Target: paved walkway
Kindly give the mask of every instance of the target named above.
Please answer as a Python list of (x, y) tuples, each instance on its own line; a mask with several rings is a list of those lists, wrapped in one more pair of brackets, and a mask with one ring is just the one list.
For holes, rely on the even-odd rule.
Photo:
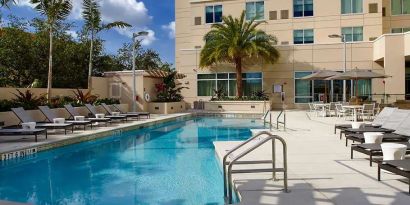
[[(355, 205), (378, 204), (410, 204), (410, 197), (407, 193), (408, 187), (407, 183), (400, 181), (403, 177), (387, 173), (382, 173), (382, 182), (377, 182), (377, 166), (370, 167), (366, 155), (355, 153), (355, 159), (350, 160), (350, 146), (345, 148), (344, 141), (339, 140), (338, 134), (333, 133), (333, 124), (342, 122), (345, 120), (334, 118), (310, 117), (303, 111), (289, 111), (287, 115), (288, 128), (286, 132), (280, 131), (274, 133), (285, 138), (288, 145), (289, 188), (291, 193), (282, 193), (283, 181), (271, 181), (271, 174), (240, 174), (234, 175), (235, 184), (242, 198), (241, 204), (252, 205), (265, 205), (269, 204), (294, 205), (301, 204), (305, 205), (324, 204), (350, 204)], [(266, 145), (248, 156), (243, 160), (268, 159), (271, 155), (271, 145)], [(239, 142), (216, 142), (215, 146), (218, 157), (221, 158), (225, 152)], [(278, 159), (277, 166), (282, 166), (281, 148), (277, 150)], [(237, 168), (250, 168), (248, 164)], [(258, 166), (252, 165), (252, 169)], [(283, 175), (279, 174), (279, 180)]]
[(148, 126), (157, 123), (165, 121), (174, 119), (181, 116), (191, 115), (187, 113), (177, 113), (179, 114), (159, 115), (151, 115), (151, 119), (144, 119), (144, 117), (138, 121), (132, 120), (128, 120), (128, 122), (115, 123), (109, 124), (106, 128), (105, 125), (97, 126), (93, 126), (92, 131), (88, 126), (86, 131), (82, 130), (82, 128), (76, 129), (73, 134), (69, 132), (71, 131), (67, 131), (67, 135), (64, 135), (64, 131), (60, 130), (61, 131), (56, 130), (57, 133), (49, 133), (47, 140), (44, 135), (38, 135), (38, 142), (35, 143), (34, 136), (0, 136), (0, 153), (6, 153), (18, 150), (21, 150), (33, 147), (37, 147), (40, 149), (49, 149), (50, 147), (61, 146), (67, 144), (71, 144), (102, 137), (112, 135), (116, 131), (122, 130), (133, 129), (137, 128), (140, 126)]

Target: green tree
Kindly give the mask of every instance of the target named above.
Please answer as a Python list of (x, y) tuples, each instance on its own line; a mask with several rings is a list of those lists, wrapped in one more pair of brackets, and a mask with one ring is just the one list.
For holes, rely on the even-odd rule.
[(93, 59), (93, 51), (94, 39), (98, 33), (104, 30), (108, 30), (113, 28), (116, 27), (120, 28), (131, 27), (129, 24), (121, 21), (116, 21), (111, 23), (105, 24), (102, 23), (101, 16), (99, 8), (99, 6), (96, 0), (84, 0), (83, 3), (83, 11), (82, 15), (85, 20), (85, 27), (90, 34), (90, 51), (89, 58), (88, 81), (88, 89), (92, 91), (92, 81)]
[[(136, 66), (138, 70), (148, 70), (159, 69), (167, 71), (171, 71), (172, 64), (167, 63), (162, 61), (160, 57), (159, 53), (151, 49), (143, 49), (140, 43), (138, 43), (134, 46), (136, 46), (136, 62)], [(123, 69), (126, 70), (131, 70), (132, 68), (132, 44), (128, 43), (125, 43), (118, 51), (117, 58), (119, 62), (123, 65)]]
[(46, 17), (46, 22), (48, 27), (49, 33), (49, 56), (48, 71), (47, 96), (48, 101), (51, 99), (52, 79), (53, 54), (53, 37), (56, 24), (64, 20), (69, 15), (72, 8), (71, 0), (30, 0), (35, 5), (35, 9), (42, 15)]
[(200, 67), (203, 68), (219, 63), (234, 63), (236, 71), (237, 93), (237, 98), (242, 98), (243, 94), (242, 71), (242, 65), (244, 60), (247, 59), (252, 60), (256, 58), (260, 58), (272, 64), (276, 62), (279, 57), (279, 52), (274, 46), (277, 42), (276, 38), (257, 28), (264, 21), (255, 21), (255, 19), (248, 21), (245, 18), (245, 12), (242, 12), (240, 18), (233, 18), (231, 15), (222, 17), (223, 22), (220, 24), (213, 24), (210, 31), (204, 36), (205, 45), (200, 54)]

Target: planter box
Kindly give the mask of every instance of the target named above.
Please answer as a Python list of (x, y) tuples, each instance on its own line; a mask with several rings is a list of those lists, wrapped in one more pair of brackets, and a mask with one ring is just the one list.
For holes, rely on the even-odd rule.
[(169, 114), (183, 112), (186, 110), (185, 106), (185, 102), (150, 102), (148, 105), (149, 112), (153, 114)]
[(206, 111), (227, 112), (231, 112), (252, 113), (264, 113), (269, 107), (269, 101), (211, 101), (207, 102), (204, 102), (204, 108)]

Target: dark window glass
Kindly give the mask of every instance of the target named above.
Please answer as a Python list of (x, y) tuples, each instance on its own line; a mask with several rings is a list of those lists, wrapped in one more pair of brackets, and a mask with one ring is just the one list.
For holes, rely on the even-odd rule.
[(207, 6), (206, 9), (206, 23), (214, 23), (214, 13), (213, 8), (214, 10), (213, 6)]
[(218, 23), (222, 22), (222, 14), (223, 16), (222, 11), (222, 5), (219, 5), (214, 7), (215, 17), (215, 22)]
[(214, 74), (198, 74), (198, 79), (215, 79), (216, 77), (216, 75)]

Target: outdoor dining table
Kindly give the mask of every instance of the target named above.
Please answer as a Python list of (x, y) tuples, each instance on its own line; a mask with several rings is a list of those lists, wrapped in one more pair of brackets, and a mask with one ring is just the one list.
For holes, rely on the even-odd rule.
[(342, 108), (353, 110), (353, 118), (354, 122), (357, 122), (357, 120), (358, 114), (357, 116), (358, 110), (359, 110), (363, 108), (363, 106), (361, 105), (346, 105), (341, 107), (344, 107)]

